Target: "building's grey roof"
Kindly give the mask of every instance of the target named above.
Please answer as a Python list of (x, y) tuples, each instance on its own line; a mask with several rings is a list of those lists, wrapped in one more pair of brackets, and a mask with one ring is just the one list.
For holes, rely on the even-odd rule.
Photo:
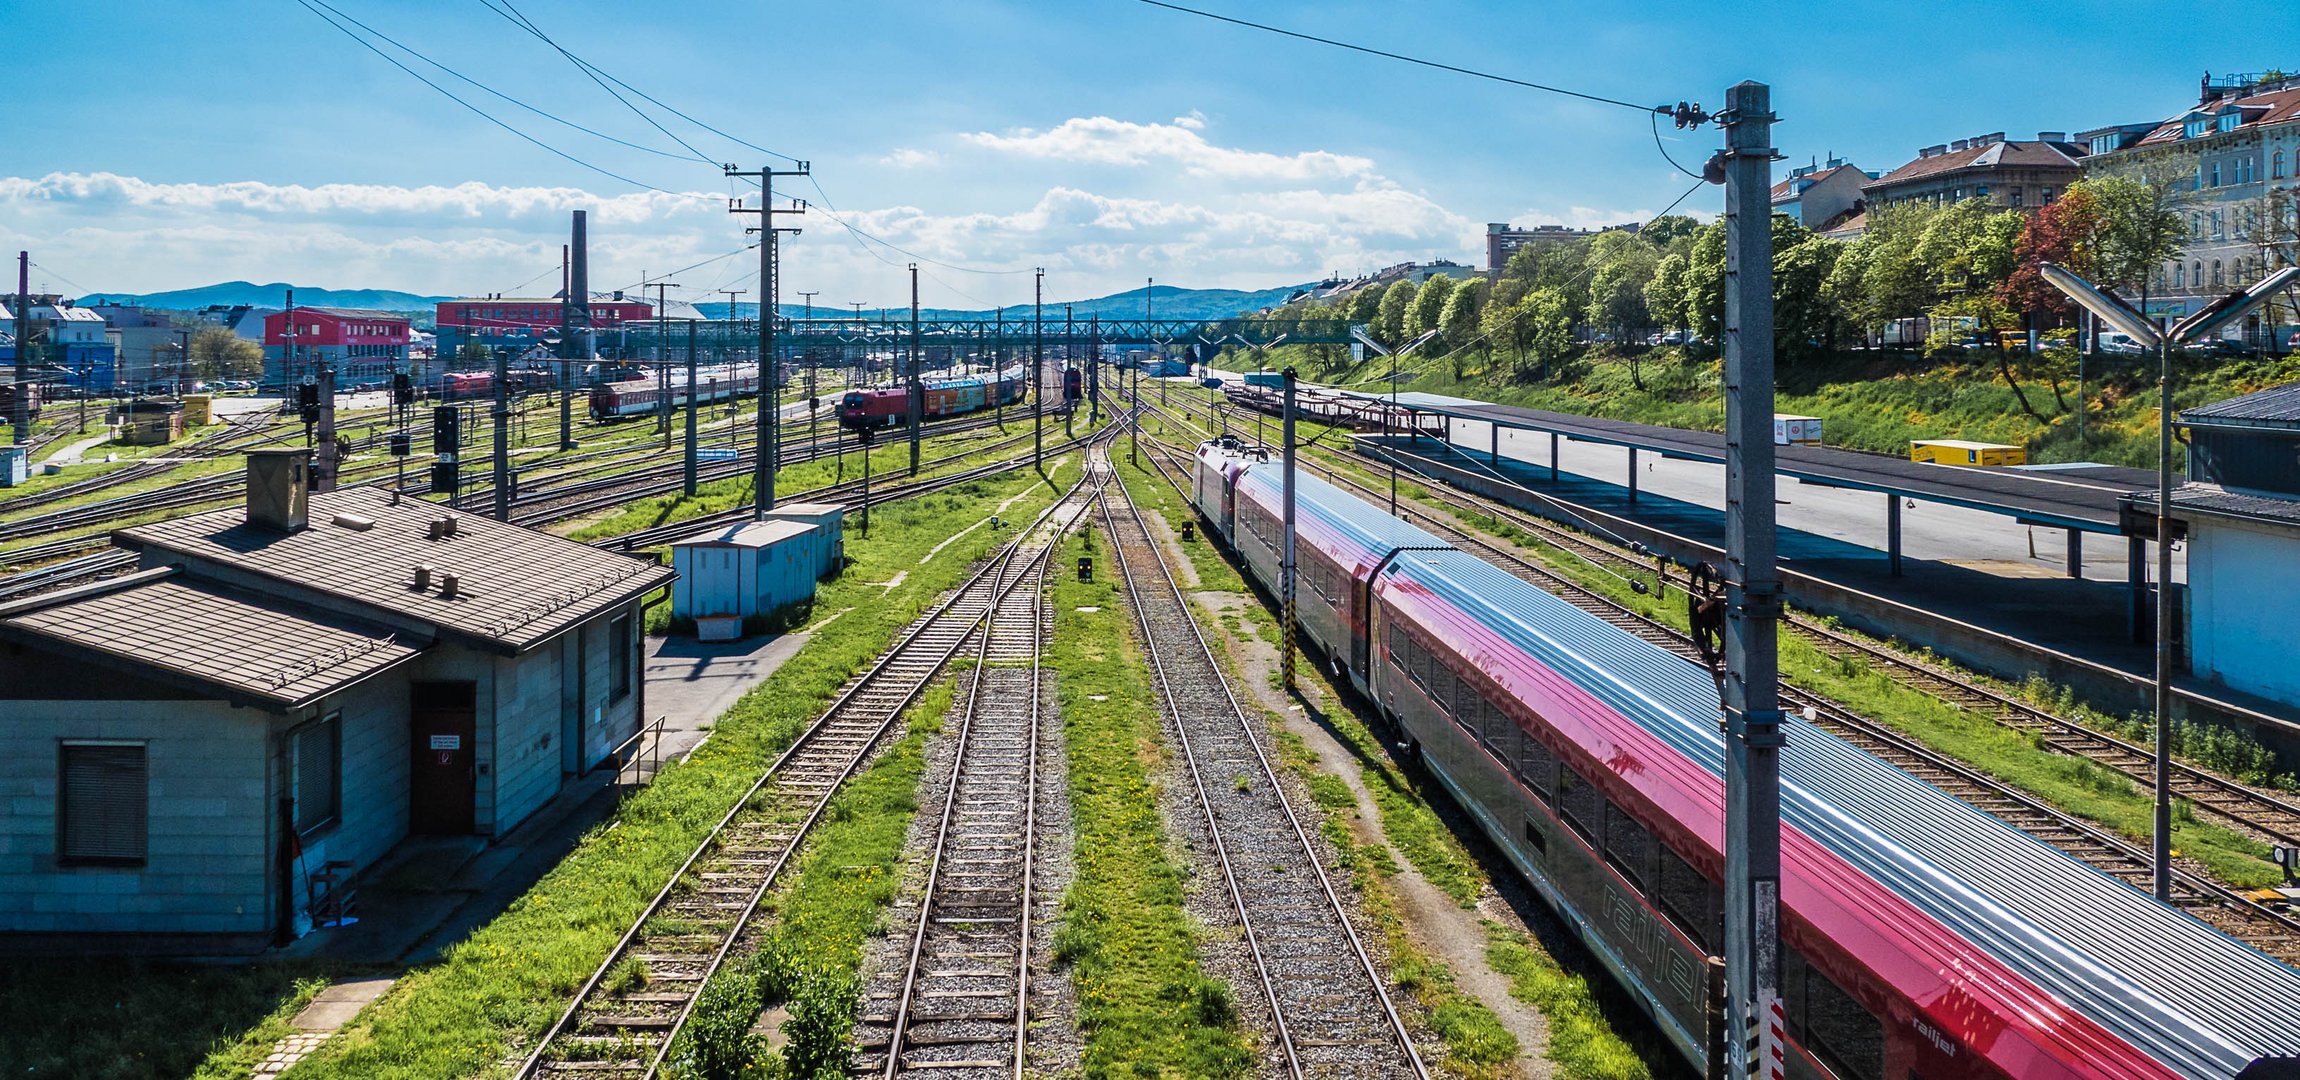
[[(114, 538), (125, 546), (145, 551), (145, 563), (193, 560), (224, 566), (270, 579), (286, 591), (303, 589), (354, 608), (379, 609), (376, 617), (397, 616), (520, 652), (606, 609), (666, 583), (674, 576), (666, 567), (413, 498), (395, 504), (383, 488), (359, 486), (310, 496), (308, 528), (290, 534), (246, 523), (243, 509), (230, 508), (122, 530)], [(420, 592), (411, 587), (414, 566), (435, 566), (434, 587)], [(435, 581), (446, 572), (459, 576), (459, 593), (454, 599), (443, 599)], [(428, 536), (431, 521), (452, 516), (456, 535), (437, 540)], [(348, 518), (373, 522), (364, 530), (342, 523)]]
[[(2195, 515), (2246, 520), (2300, 528), (2300, 499), (2231, 490), (2216, 484), (2190, 481), (2182, 484), (2171, 492), (2175, 515)], [(2152, 514), (2155, 506), (2156, 492), (2135, 492), (2127, 498), (2136, 508)]]
[(300, 313), (317, 313), (340, 318), (346, 318), (403, 322), (409, 321), (409, 317), (406, 313), (392, 312), (375, 309), (364, 309), (312, 306), (303, 306), (295, 310)]
[(2179, 418), (2184, 422), (2204, 422), (2210, 425), (2300, 427), (2300, 382), (2294, 382), (2182, 411)]
[(745, 523), (708, 530), (673, 542), (672, 547), (709, 546), (722, 546), (762, 548), (814, 531), (816, 525), (798, 520), (779, 519)]
[(159, 572), (132, 585), (39, 606), (0, 618), (0, 633), (66, 648), (97, 661), (150, 669), (221, 693), (227, 697), (280, 708), (296, 708), (415, 656), (432, 642), (339, 615), (292, 608), (271, 599)]

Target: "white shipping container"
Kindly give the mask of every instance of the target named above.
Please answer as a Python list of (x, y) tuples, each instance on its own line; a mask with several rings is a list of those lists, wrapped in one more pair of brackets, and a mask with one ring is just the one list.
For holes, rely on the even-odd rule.
[(1823, 420), (1818, 417), (1777, 414), (1774, 418), (1774, 444), (1779, 445), (1797, 444), (1804, 445), (1821, 445), (1823, 441)]

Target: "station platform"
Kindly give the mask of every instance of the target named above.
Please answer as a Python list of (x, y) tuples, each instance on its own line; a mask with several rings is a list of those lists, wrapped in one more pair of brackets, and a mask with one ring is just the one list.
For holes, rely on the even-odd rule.
[[(2034, 518), (2022, 525), (1976, 507), (1919, 508), (1897, 493), (1854, 492), (1785, 475), (1777, 493), (1781, 523), (1776, 538), (1790, 602), (1873, 633), (1928, 647), (1969, 666), (2014, 680), (2037, 673), (2115, 711), (2147, 712), (2153, 670), (2146, 546), (2131, 541), (2123, 559), (2087, 568), (2054, 542), (2065, 525), (2053, 521), (2042, 548), (2033, 542)], [(1637, 542), (1681, 561), (1723, 561), (1722, 468), (1699, 459), (1624, 461), (1623, 444), (1565, 450), (1562, 467), (1551, 467), (1550, 440), (1482, 430), (1455, 433), (1455, 444), (1401, 435), (1360, 437), (1357, 449), (1380, 469), (1394, 446), (1404, 478), (1434, 479), (1591, 532)], [(2177, 697), (2185, 714), (2249, 727), (2300, 754), (2300, 718), (2280, 706), (2198, 683), (2182, 682)], [(1879, 538), (1888, 511), (1925, 521), (1917, 551), (1904, 558), (1853, 537)]]

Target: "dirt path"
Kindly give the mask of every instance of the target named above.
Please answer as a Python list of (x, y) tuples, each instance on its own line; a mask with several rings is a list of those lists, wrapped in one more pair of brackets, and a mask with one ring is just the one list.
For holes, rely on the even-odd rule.
[[(1411, 942), (1425, 957), (1441, 962), (1453, 972), (1456, 988), (1483, 1003), (1521, 1044), (1515, 1074), (1533, 1080), (1552, 1080), (1553, 1064), (1541, 1055), (1549, 1034), (1546, 1021), (1536, 1009), (1510, 996), (1508, 979), (1491, 969), (1485, 959), (1486, 919), (1522, 926), (1514, 911), (1488, 888), (1475, 908), (1463, 908), (1419, 873), (1402, 855), (1393, 857), (1399, 870), (1385, 879)], [(1215, 616), (1213, 632), (1237, 665), (1243, 688), (1255, 703), (1281, 717), (1285, 729), (1301, 737), (1323, 771), (1344, 780), (1357, 804), (1351, 828), (1361, 841), (1387, 844), (1379, 811), (1354, 753), (1336, 737), (1325, 714), (1338, 703), (1313, 679), (1303, 684), (1305, 704), (1294, 701), (1274, 685), (1278, 666), (1277, 645), (1263, 638), (1248, 611), (1260, 605), (1250, 593), (1202, 591), (1191, 593), (1193, 600)]]

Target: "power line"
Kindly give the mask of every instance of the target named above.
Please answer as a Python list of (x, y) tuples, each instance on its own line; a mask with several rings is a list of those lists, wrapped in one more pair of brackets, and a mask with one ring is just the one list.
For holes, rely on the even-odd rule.
[(548, 144), (510, 125), (407, 66), (313, 5), (313, 0), (295, 0), (303, 7), (388, 63), (482, 118), (527, 142), (575, 165), (634, 187), (682, 198), (715, 198), (697, 193), (673, 192), (623, 175), (593, 164)]
[[(753, 243), (742, 247), (657, 276), (653, 280), (664, 280), (756, 249), (760, 245)], [(633, 291), (645, 285), (650, 279), (643, 278), (641, 282), (626, 286), (621, 291)]]
[[(479, 0), (482, 4), (544, 42), (572, 63), (590, 79), (645, 122), (687, 150), (699, 163), (716, 164), (685, 140), (662, 125), (611, 87), (585, 63), (551, 39), (506, 0)], [(501, 9), (496, 6), (497, 2), (502, 4)]]
[(1528, 81), (1299, 32), (1157, 0), (1139, 0), (1151, 6), (1315, 43), (1507, 84), (1648, 113), (1665, 112), (1663, 107), (1641, 105), (1615, 98)]
[(690, 160), (684, 156), (624, 140), (571, 121), (502, 92), (476, 80), (385, 34), (322, 0), (312, 0), (327, 11), (373, 36), (449, 75), (500, 99), (559, 124), (612, 143), (644, 152), (681, 161)]
[[(552, 41), (521, 14), (513, 21), (549, 44), (579, 66), (677, 117), (739, 145), (782, 160), (797, 163), (799, 159), (755, 144), (708, 124), (669, 105), (575, 55)], [(506, 7), (510, 7), (509, 0), (500, 0)], [(480, 0), (492, 9), (490, 0)]]

